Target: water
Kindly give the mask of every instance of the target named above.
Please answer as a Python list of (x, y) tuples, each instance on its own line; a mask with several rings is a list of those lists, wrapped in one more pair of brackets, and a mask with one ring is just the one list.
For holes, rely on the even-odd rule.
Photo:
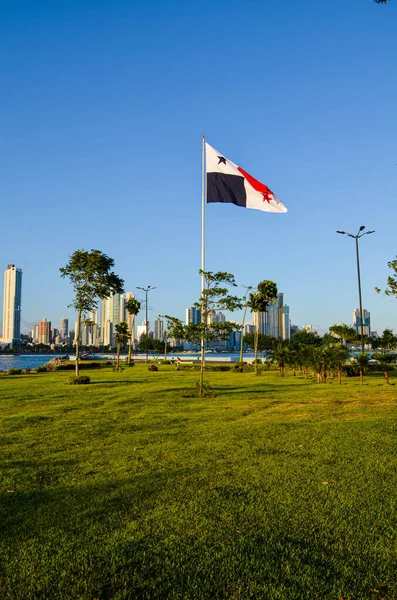
[[(11, 368), (30, 369), (32, 370), (47, 363), (52, 358), (61, 356), (59, 354), (51, 355), (36, 355), (0, 355), (0, 371), (6, 371)], [(234, 362), (239, 360), (239, 353), (220, 353), (206, 353), (206, 362), (217, 362), (221, 361), (228, 362)], [(201, 358), (199, 353), (186, 353), (177, 353), (167, 354), (167, 359), (177, 361), (178, 356), (182, 362), (190, 362)], [(114, 360), (116, 356), (113, 352), (106, 354), (101, 354), (89, 355), (89, 359), (96, 358), (102, 360), (110, 359)], [(252, 362), (254, 355), (253, 353), (243, 353), (243, 360), (247, 362)], [(140, 354), (133, 355), (134, 360), (146, 360), (146, 354)], [(158, 358), (161, 360), (165, 356), (160, 354)], [(149, 354), (149, 359), (153, 360), (154, 356)], [(126, 358), (126, 354), (121, 356), (122, 360)], [(69, 359), (73, 360), (75, 356), (71, 355)]]
[(37, 366), (41, 366), (45, 364), (52, 358), (59, 355), (0, 355), (0, 371), (7, 371), (8, 369), (15, 368), (26, 369), (28, 368), (32, 370), (36, 368)]
[[(234, 362), (239, 361), (239, 353), (206, 353), (205, 358), (206, 362)], [(190, 362), (202, 359), (200, 353), (186, 353), (183, 352), (179, 353), (167, 353), (167, 360), (175, 361), (179, 358), (181, 362)], [(116, 356), (114, 353), (108, 353), (106, 354), (96, 354), (95, 357), (102, 360), (115, 360)], [(146, 353), (134, 353), (132, 356), (133, 360), (138, 361), (146, 360)], [(254, 353), (247, 353), (249, 352), (243, 354), (243, 361), (248, 362), (252, 362), (254, 359)], [(164, 354), (160, 354), (158, 355), (149, 353), (148, 358), (152, 360), (157, 357), (160, 360), (164, 359)], [(121, 354), (119, 359), (123, 360), (126, 358), (126, 354)], [(260, 358), (264, 358), (265, 354), (263, 354)], [(73, 361), (73, 355), (69, 358)]]

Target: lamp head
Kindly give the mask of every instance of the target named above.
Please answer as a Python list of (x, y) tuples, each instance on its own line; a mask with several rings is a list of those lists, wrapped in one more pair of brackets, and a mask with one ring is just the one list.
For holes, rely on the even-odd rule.
[(362, 227), (361, 225), (359, 231), (363, 231), (365, 228), (366, 227), (362, 225)]
[(337, 230), (336, 232), (339, 234), (344, 234), (347, 232)]

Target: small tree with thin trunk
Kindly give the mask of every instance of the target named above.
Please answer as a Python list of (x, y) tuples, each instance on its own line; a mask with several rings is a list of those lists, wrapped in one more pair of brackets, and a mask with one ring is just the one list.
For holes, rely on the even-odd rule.
[(390, 371), (394, 370), (396, 361), (397, 359), (397, 355), (388, 353), (384, 349), (382, 352), (373, 354), (373, 359), (376, 360), (377, 366), (383, 371), (385, 379), (385, 385), (390, 385), (389, 376)]
[(130, 323), (131, 323), (129, 333), (129, 342), (127, 363), (130, 367), (131, 361), (132, 348), (134, 341), (134, 330), (135, 316), (139, 313), (141, 306), (140, 302), (134, 298), (129, 298), (125, 306), (127, 311), (131, 318)]
[(258, 284), (256, 292), (251, 292), (249, 295), (249, 300), (247, 304), (251, 311), (256, 314), (255, 341), (254, 351), (255, 357), (255, 371), (257, 375), (259, 373), (257, 356), (258, 352), (258, 343), (262, 320), (263, 313), (267, 311), (269, 304), (276, 301), (278, 292), (276, 283), (268, 280), (263, 280)]
[(231, 332), (241, 328), (236, 323), (228, 322), (210, 322), (210, 316), (213, 311), (220, 310), (227, 310), (232, 312), (243, 307), (241, 299), (229, 293), (229, 287), (236, 287), (234, 275), (226, 272), (218, 272), (204, 271), (200, 270), (200, 274), (204, 276), (204, 286), (199, 301), (194, 304), (201, 312), (201, 322), (197, 324), (191, 324), (186, 327), (190, 330), (186, 333), (193, 339), (189, 340), (197, 343), (197, 333), (199, 333), (201, 348), (201, 354), (200, 377), (198, 391), (199, 398), (204, 396), (204, 379), (205, 347), (206, 343), (218, 339), (227, 339)]
[(367, 354), (365, 353), (360, 353), (355, 359), (353, 364), (354, 364), (358, 367), (359, 371), (360, 379), (360, 384), (363, 385), (364, 381), (363, 377), (365, 371), (368, 367), (369, 363), (369, 358)]
[(79, 345), (82, 317), (84, 313), (88, 313), (96, 308), (98, 303), (98, 299), (103, 299), (107, 297), (112, 293), (122, 293), (124, 290), (124, 281), (111, 270), (114, 265), (114, 260), (110, 258), (105, 254), (98, 250), (92, 250), (89, 252), (83, 249), (74, 251), (66, 267), (60, 268), (61, 278), (68, 278), (73, 285), (75, 296), (73, 303), (70, 305), (77, 311), (77, 322), (75, 334), (76, 366), (76, 376), (79, 376)]
[(342, 374), (342, 368), (347, 362), (350, 356), (348, 349), (342, 344), (339, 344), (335, 346), (331, 346), (331, 350), (332, 360), (333, 364), (336, 366), (337, 372), (338, 382), (341, 386), (342, 382), (341, 378)]
[(128, 324), (123, 321), (115, 325), (116, 335), (115, 334), (116, 342), (116, 370), (119, 371), (119, 364), (121, 347), (126, 345), (129, 339), (130, 333), (129, 335)]
[(278, 339), (276, 342), (274, 347), (272, 351), (272, 356), (271, 361), (277, 364), (279, 371), (280, 377), (284, 377), (285, 368), (288, 364), (290, 359), (289, 342), (288, 340)]

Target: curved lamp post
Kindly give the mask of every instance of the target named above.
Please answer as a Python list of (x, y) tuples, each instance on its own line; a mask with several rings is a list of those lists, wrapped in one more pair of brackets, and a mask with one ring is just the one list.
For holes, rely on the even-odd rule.
[(364, 353), (364, 339), (363, 328), (364, 326), (362, 302), (361, 285), (360, 270), (359, 255), (359, 251), (358, 240), (365, 235), (371, 234), (375, 232), (374, 230), (370, 231), (364, 231), (366, 227), (361, 225), (356, 235), (343, 231), (335, 231), (339, 234), (343, 234), (355, 239), (356, 247), (356, 254), (357, 268), (358, 280), (359, 302), (360, 315), (361, 327), (361, 341), (362, 353)]

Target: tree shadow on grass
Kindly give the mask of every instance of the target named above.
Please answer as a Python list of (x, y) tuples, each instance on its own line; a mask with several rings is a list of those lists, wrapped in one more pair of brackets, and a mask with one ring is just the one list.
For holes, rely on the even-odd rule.
[(143, 381), (135, 380), (116, 380), (111, 380), (91, 381), (90, 386), (110, 385), (115, 386), (115, 387), (121, 385), (134, 385), (138, 384), (143, 383)]
[[(298, 598), (302, 600), (343, 597), (370, 598), (369, 590), (380, 580), (384, 583), (383, 596), (392, 598), (393, 564), (382, 564), (382, 556), (372, 552), (370, 544), (339, 549), (340, 545), (326, 521), (323, 531), (312, 523), (295, 523), (287, 509), (285, 514), (274, 506), (255, 511), (257, 497), (255, 489), (231, 484), (216, 487), (219, 503), (210, 488), (193, 488), (186, 497), (187, 488), (181, 483), (181, 469), (171, 469), (166, 472), (149, 473), (99, 482), (83, 480), (76, 484), (17, 492), (2, 497), (2, 515), (4, 555), (12, 561), (12, 568), (3, 559), (2, 596), (9, 599), (65, 598), (210, 598), (219, 599), (237, 597), (234, 592), (238, 589), (240, 598)], [(186, 472), (187, 484), (193, 476), (193, 469)], [(371, 567), (363, 572), (363, 563)]]

